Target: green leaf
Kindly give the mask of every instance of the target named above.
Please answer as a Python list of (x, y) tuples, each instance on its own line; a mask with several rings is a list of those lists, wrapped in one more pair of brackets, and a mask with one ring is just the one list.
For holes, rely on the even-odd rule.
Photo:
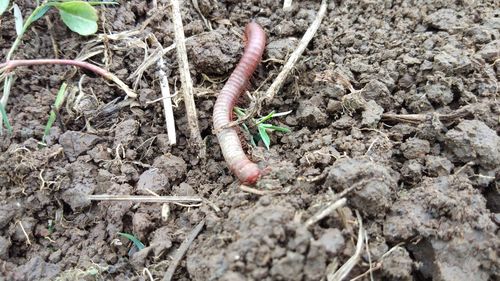
[(49, 5), (43, 5), (38, 7), (33, 11), (33, 12), (28, 20), (29, 21), (27, 24), (28, 26), (32, 23), (39, 19), (46, 14), (46, 12), (52, 7)]
[(275, 131), (286, 133), (292, 132), (291, 131), (291, 130), (287, 128), (273, 125), (271, 124), (267, 124), (261, 124), (259, 125), (265, 128), (270, 130)]
[(0, 16), (6, 11), (9, 5), (9, 0), (0, 0)]
[(270, 138), (268, 134), (267, 133), (266, 128), (262, 126), (258, 126), (258, 128), (259, 134), (267, 149), (269, 150), (270, 142)]
[(245, 110), (241, 108), (237, 107), (234, 107), (233, 110), (238, 117), (243, 117), (245, 114)]
[[(7, 114), (3, 105), (0, 102), (0, 113), (2, 117), (2, 119), (9, 133), (13, 133), (11, 132), (13, 131), (7, 116)], [(0, 125), (1, 127), (1, 123)]]
[(13, 6), (13, 10), (15, 23), (16, 33), (18, 36), (22, 35), (23, 31), (23, 17), (20, 9), (18, 5), (14, 3)]
[(63, 83), (60, 88), (56, 97), (56, 101), (55, 101), (53, 109), (51, 110), (49, 118), (45, 128), (44, 135), (42, 139), (43, 143), (45, 140), (49, 134), (51, 128), (57, 117), (56, 112), (58, 112), (64, 100), (66, 92), (67, 87), (67, 83)]
[(71, 1), (55, 4), (56, 7), (59, 11), (61, 18), (66, 25), (73, 31), (81, 35), (89, 35), (93, 34), (97, 32), (97, 22), (98, 18), (96, 9), (88, 3), (83, 1)]
[(275, 113), (273, 110), (272, 112), (271, 112), (267, 115), (259, 119), (256, 123), (256, 125), (259, 125), (264, 122), (267, 121), (267, 120), (272, 118)]
[(135, 245), (138, 250), (141, 250), (145, 248), (145, 245), (138, 239), (133, 235), (126, 233), (124, 233), (118, 232), (119, 235), (128, 239), (133, 242), (134, 246)]

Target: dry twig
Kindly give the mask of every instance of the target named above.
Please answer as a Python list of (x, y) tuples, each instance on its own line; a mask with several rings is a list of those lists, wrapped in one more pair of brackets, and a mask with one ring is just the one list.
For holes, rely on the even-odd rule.
[(359, 229), (358, 233), (356, 249), (354, 255), (349, 258), (349, 260), (336, 271), (332, 273), (327, 273), (327, 281), (340, 281), (344, 279), (358, 262), (360, 258), (364, 243), (365, 229), (364, 231), (362, 220), (360, 215), (356, 209), (356, 213), (358, 221), (358, 225)]
[(206, 152), (199, 128), (196, 108), (193, 95), (193, 85), (190, 74), (185, 43), (185, 37), (182, 22), (179, 1), (177, 0), (171, 0), (173, 22), (178, 61), (183, 93), (184, 102), (186, 109), (189, 131), (190, 129), (190, 136), (192, 144), (195, 147), (200, 149), (200, 158), (206, 158)]
[(472, 105), (467, 105), (451, 113), (447, 114), (430, 113), (428, 114), (396, 114), (386, 113), (382, 114), (382, 120), (389, 121), (395, 121), (412, 123), (419, 124), (436, 118), (443, 122), (450, 122), (456, 119), (465, 117), (472, 114), (474, 112), (474, 108), (478, 104), (470, 104)]
[(346, 204), (347, 200), (344, 198), (342, 198), (338, 200), (333, 202), (326, 207), (322, 209), (316, 213), (305, 222), (305, 226), (308, 227), (314, 224), (320, 220), (331, 214), (331, 213), (337, 209), (342, 207)]
[[(170, 145), (176, 145), (176, 137), (175, 122), (172, 105), (172, 96), (170, 95), (170, 91), (169, 87), (168, 80), (165, 70), (165, 64), (162, 56), (161, 55), (157, 63), (158, 70), (157, 73), (160, 79), (161, 93), (163, 98), (163, 102), (164, 112), (167, 130), (167, 133)], [(151, 38), (160, 51), (163, 54), (163, 48), (156, 38), (156, 37), (152, 36)]]
[(59, 59), (34, 59), (32, 60), (10, 60), (4, 63), (0, 64), (0, 73), (8, 73), (18, 67), (26, 66), (41, 65), (68, 65), (86, 69), (91, 71), (103, 77), (108, 80), (115, 82), (129, 97), (134, 98), (138, 95), (130, 89), (127, 85), (116, 76), (112, 73), (102, 68), (92, 64), (85, 62), (77, 60)]
[(178, 265), (185, 254), (194, 240), (201, 231), (205, 223), (205, 220), (202, 220), (191, 232), (181, 245), (175, 254), (175, 255), (162, 280), (164, 281), (168, 281), (172, 280), (173, 276)]
[(100, 195), (88, 195), (87, 198), (92, 201), (132, 201), (137, 202), (158, 203), (202, 203), (202, 198), (194, 196), (148, 196), (126, 195), (114, 195), (102, 194)]
[(267, 102), (270, 102), (278, 91), (279, 91), (292, 70), (304, 51), (311, 40), (314, 36), (318, 29), (326, 13), (327, 8), (329, 0), (322, 0), (320, 8), (313, 22), (309, 27), (305, 33), (295, 51), (293, 52), (281, 71), (276, 78), (267, 91), (265, 95)]

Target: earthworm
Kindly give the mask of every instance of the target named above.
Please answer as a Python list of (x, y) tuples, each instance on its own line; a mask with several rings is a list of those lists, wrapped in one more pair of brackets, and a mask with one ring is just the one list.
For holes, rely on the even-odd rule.
[(266, 40), (266, 36), (264, 31), (260, 25), (253, 21), (248, 23), (245, 29), (244, 36), (245, 47), (244, 52), (238, 64), (232, 73), (218, 96), (214, 106), (213, 117), (214, 128), (224, 157), (229, 167), (242, 183), (247, 184), (255, 184), (262, 173), (257, 164), (248, 159), (244, 152), (236, 130), (237, 129), (226, 126), (232, 121), (233, 108), (238, 98), (245, 90), (253, 73), (260, 62), (265, 48)]

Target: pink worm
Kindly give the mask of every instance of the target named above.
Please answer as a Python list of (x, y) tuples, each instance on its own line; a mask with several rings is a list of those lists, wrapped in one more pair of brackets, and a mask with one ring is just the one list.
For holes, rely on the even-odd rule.
[(245, 49), (242, 57), (218, 96), (214, 107), (213, 118), (214, 128), (224, 157), (229, 167), (236, 175), (241, 182), (247, 184), (255, 184), (262, 172), (257, 165), (248, 159), (244, 152), (236, 130), (233, 128), (224, 128), (232, 120), (233, 108), (239, 96), (244, 92), (253, 73), (260, 62), (265, 48), (266, 40), (266, 36), (264, 31), (260, 25), (253, 21), (246, 25), (244, 36)]

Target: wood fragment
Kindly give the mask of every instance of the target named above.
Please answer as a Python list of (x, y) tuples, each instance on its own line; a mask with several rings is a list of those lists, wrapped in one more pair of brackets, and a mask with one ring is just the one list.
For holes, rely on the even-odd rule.
[(327, 7), (330, 0), (322, 0), (319, 10), (316, 17), (303, 36), (294, 52), (293, 52), (281, 71), (276, 78), (267, 91), (266, 90), (265, 98), (268, 103), (273, 99), (276, 94), (281, 88), (304, 51), (309, 43), (312, 39), (316, 33), (326, 13)]
[(177, 267), (187, 251), (194, 240), (202, 230), (206, 220), (202, 220), (191, 232), (187, 238), (184, 241), (176, 252), (171, 263), (168, 268), (162, 280), (164, 281), (168, 281), (172, 280), (174, 274)]
[(359, 230), (358, 233), (356, 248), (354, 255), (350, 257), (346, 263), (341, 266), (338, 270), (332, 273), (327, 273), (327, 281), (340, 281), (344, 280), (355, 265), (359, 262), (364, 245), (364, 240), (365, 232), (362, 221), (361, 217), (356, 209), (356, 212)]
[[(169, 140), (169, 145), (176, 145), (176, 136), (175, 121), (173, 111), (172, 102), (172, 98), (169, 87), (168, 78), (165, 71), (166, 67), (162, 55), (157, 62), (157, 74), (160, 79), (160, 83), (164, 112), (167, 131), (167, 135)], [(152, 36), (153, 41), (160, 51), (163, 54), (163, 48), (156, 38), (157, 37)]]
[(185, 42), (185, 38), (180, 9), (180, 5), (178, 0), (171, 0), (172, 14), (177, 55), (184, 102), (186, 109), (187, 118), (190, 136), (191, 145), (198, 149), (200, 158), (204, 159), (206, 156), (206, 150), (200, 133), (196, 108), (193, 95), (194, 90), (193, 87), (193, 83), (190, 74)]
[(436, 118), (443, 122), (450, 122), (460, 118), (462, 118), (473, 114), (475, 106), (477, 106), (480, 104), (470, 104), (472, 105), (467, 105), (452, 112), (448, 114), (431, 113), (425, 114), (400, 114), (382, 113), (382, 120), (386, 121), (390, 121), (405, 122), (419, 124), (423, 122), (430, 121), (434, 118)]
[(87, 198), (92, 201), (130, 201), (137, 202), (158, 203), (200, 203), (203, 201), (202, 198), (193, 196), (150, 196), (128, 195), (114, 195), (103, 194), (99, 195), (88, 195)]
[(348, 201), (344, 198), (338, 199), (340, 200), (335, 201), (330, 204), (325, 208), (321, 209), (320, 211), (316, 213), (310, 218), (305, 222), (305, 226), (308, 227), (314, 224), (329, 215), (334, 211), (339, 208), (343, 207), (346, 203)]

